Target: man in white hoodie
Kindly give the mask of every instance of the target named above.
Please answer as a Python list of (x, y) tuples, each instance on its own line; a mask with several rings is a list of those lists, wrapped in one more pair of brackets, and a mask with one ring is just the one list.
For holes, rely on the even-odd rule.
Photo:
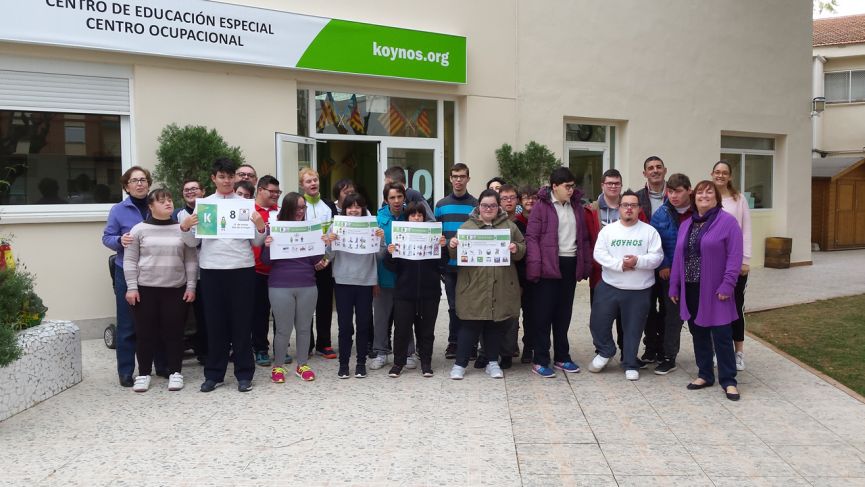
[(590, 328), (597, 354), (589, 366), (590, 372), (600, 372), (616, 353), (616, 344), (612, 336), (612, 324), (617, 315), (621, 316), (623, 332), (623, 365), (627, 380), (638, 380), (641, 365), (636, 356), (648, 312), (651, 289), (655, 282), (654, 269), (659, 266), (663, 258), (663, 254), (660, 236), (651, 225), (639, 221), (640, 205), (638, 196), (630, 190), (622, 194), (619, 207), (620, 219), (602, 228), (595, 244), (593, 258), (602, 266), (602, 280), (596, 287), (591, 311)]

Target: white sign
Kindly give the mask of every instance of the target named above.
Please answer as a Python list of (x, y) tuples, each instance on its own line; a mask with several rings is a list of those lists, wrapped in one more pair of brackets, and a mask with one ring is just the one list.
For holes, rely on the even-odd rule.
[(325, 245), (322, 239), (322, 224), (307, 224), (303, 222), (270, 221), (270, 234), (273, 239), (270, 246), (270, 255), (272, 260), (296, 258), (303, 257), (325, 255)]
[(393, 257), (414, 260), (438, 259), (441, 255), (441, 248), (442, 224), (438, 222), (393, 222), (391, 227), (392, 237), (391, 241), (394, 246)]
[(457, 266), (510, 266), (510, 253), (509, 249), (510, 239), (510, 229), (470, 230), (459, 229), (457, 233), (458, 244), (457, 251)]
[(255, 212), (254, 205), (254, 200), (239, 198), (224, 199), (220, 198), (204, 199), (198, 198), (196, 202), (195, 212), (198, 217), (198, 223), (196, 229), (196, 237), (207, 239), (217, 239), (221, 238), (236, 239), (250, 239), (255, 237), (256, 230), (255, 225), (251, 220), (252, 213)]
[(337, 239), (331, 243), (332, 249), (354, 254), (369, 254), (378, 252), (381, 247), (381, 238), (374, 235), (378, 229), (376, 217), (368, 216), (364, 217), (336, 216), (331, 224), (330, 231), (337, 236)]

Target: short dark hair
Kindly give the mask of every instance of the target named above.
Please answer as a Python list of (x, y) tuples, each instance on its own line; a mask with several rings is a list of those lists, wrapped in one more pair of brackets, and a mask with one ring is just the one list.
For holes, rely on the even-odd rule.
[(518, 193), (521, 198), (527, 196), (536, 196), (539, 190), (536, 186), (525, 185), (520, 187)]
[(662, 165), (663, 166), (664, 166), (664, 162), (660, 157), (656, 156), (649, 156), (644, 162), (643, 166), (645, 170), (648, 163), (655, 161), (660, 161)]
[(405, 189), (404, 185), (395, 182), (391, 182), (384, 185), (383, 192), (383, 201), (387, 201), (390, 190), (396, 190), (402, 194), (405, 198)]
[(245, 190), (254, 196), (255, 192), (255, 186), (249, 181), (242, 180), (235, 182), (233, 187), (235, 191), (239, 188), (241, 188)]
[(152, 185), (152, 177), (150, 171), (140, 166), (136, 165), (131, 167), (124, 172), (121, 177), (120, 181), (124, 191), (130, 180), (134, 171), (140, 171), (144, 173), (148, 183), (148, 186)]
[(188, 183), (193, 182), (201, 186), (201, 182), (199, 179), (195, 178), (185, 178), (182, 183), (181, 188), (185, 187)]
[(295, 219), (297, 207), (297, 203), (303, 196), (297, 192), (290, 192), (284, 195), (279, 213), (277, 215), (277, 220), (282, 221), (297, 221)]
[(363, 214), (368, 214), (366, 199), (359, 193), (352, 193), (347, 195), (340, 210), (340, 214), (344, 216), (347, 215), (347, 209), (355, 205), (360, 206), (363, 210)]
[(602, 182), (604, 182), (608, 177), (612, 178), (616, 178), (620, 180), (621, 181), (622, 180), (622, 176), (620, 172), (616, 169), (607, 169), (602, 175)]
[(569, 182), (575, 182), (576, 178), (569, 168), (562, 166), (552, 171), (549, 179), (551, 187), (554, 185), (560, 185)]
[(633, 191), (629, 188), (621, 194), (620, 200), (627, 196), (634, 196), (638, 201), (639, 203), (639, 196)]
[(406, 207), (404, 211), (405, 217), (407, 218), (411, 215), (416, 213), (420, 213), (424, 216), (424, 220), (426, 220), (426, 212), (423, 203), (414, 201), (416, 202), (410, 202)]
[(256, 186), (258, 188), (266, 188), (266, 186), (271, 185), (279, 186), (279, 181), (274, 177), (270, 175), (265, 175), (258, 179)]
[(151, 191), (148, 195), (146, 200), (148, 205), (155, 202), (159, 202), (163, 201), (167, 198), (173, 201), (172, 194), (166, 189), (162, 188), (158, 188)]
[(485, 198), (490, 197), (494, 197), (497, 204), (500, 204), (500, 197), (499, 192), (491, 189), (486, 189), (481, 192), (478, 198), (478, 205)]
[(668, 179), (666, 184), (667, 188), (672, 189), (683, 188), (687, 190), (691, 188), (691, 184), (690, 180), (687, 175), (679, 173), (673, 173)]
[(257, 176), (257, 172), (255, 168), (249, 164), (243, 163), (245, 164), (241, 164), (236, 168), (238, 169), (243, 168), (245, 167), (251, 169)]
[(384, 176), (390, 179), (394, 182), (399, 182), (406, 186), (406, 178), (404, 169), (400, 166), (393, 166), (387, 168), (384, 172)]
[(237, 169), (237, 163), (233, 160), (226, 157), (218, 158), (213, 162), (211, 169), (211, 176), (216, 176), (220, 172), (233, 176)]
[(513, 185), (508, 184), (504, 184), (500, 187), (499, 191), (499, 195), (500, 194), (504, 192), (512, 192), (519, 196), (519, 194), (517, 188)]
[(350, 186), (356, 189), (354, 182), (351, 179), (346, 178), (338, 180), (333, 186), (332, 189), (332, 197), (334, 201), (338, 201), (341, 191), (345, 188)]
[(492, 183), (497, 182), (502, 186), (506, 184), (505, 180), (498, 176), (496, 176), (489, 180), (486, 184), (486, 188), (489, 188)]
[(470, 175), (469, 168), (466, 164), (459, 162), (457, 163), (456, 163), (450, 168), (449, 175), (451, 175), (456, 171), (465, 171), (466, 175)]

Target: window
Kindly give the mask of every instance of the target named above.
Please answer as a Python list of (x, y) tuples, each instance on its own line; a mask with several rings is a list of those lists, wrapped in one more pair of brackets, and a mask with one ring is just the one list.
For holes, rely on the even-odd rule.
[(0, 188), (0, 205), (40, 205), (110, 203), (119, 202), (122, 196), (118, 181), (122, 172), (120, 116), (0, 110), (0, 138), (3, 142), (0, 153), (0, 178), (8, 182)]
[(601, 193), (602, 174), (606, 170), (615, 167), (616, 126), (610, 125), (600, 125), (581, 123), (571, 123), (565, 122), (565, 144), (566, 164), (576, 177), (576, 182), (583, 193), (583, 197), (588, 201), (594, 201)]
[(438, 104), (436, 100), (389, 97), (391, 96), (315, 91), (315, 129), (317, 134), (333, 134), (405, 137), (437, 138)]
[(730, 163), (732, 174), (732, 183), (744, 196), (752, 209), (763, 209), (772, 208), (773, 175), (775, 138), (767, 138), (731, 136), (722, 136), (720, 157)]
[(857, 70), (855, 71), (846, 71), (825, 73), (824, 78), (824, 93), (827, 103), (840, 103), (865, 102), (865, 70)]

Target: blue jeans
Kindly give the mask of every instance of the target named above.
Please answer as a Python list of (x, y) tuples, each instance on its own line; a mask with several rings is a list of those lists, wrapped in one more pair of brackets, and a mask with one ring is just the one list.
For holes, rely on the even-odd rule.
[(114, 274), (114, 286), (116, 301), (116, 347), (117, 369), (119, 376), (133, 375), (135, 370), (135, 333), (131, 315), (131, 310), (125, 298), (127, 288), (123, 267), (115, 265)]
[(688, 321), (689, 329), (692, 335), (696, 363), (699, 369), (698, 376), (710, 384), (715, 383), (715, 378), (712, 361), (713, 352), (717, 358), (718, 368), (718, 378), (720, 385), (724, 388), (737, 385), (736, 375), (735, 358), (731, 325), (702, 327), (694, 322), (699, 308), (699, 283), (686, 283), (686, 305), (692, 319)]

